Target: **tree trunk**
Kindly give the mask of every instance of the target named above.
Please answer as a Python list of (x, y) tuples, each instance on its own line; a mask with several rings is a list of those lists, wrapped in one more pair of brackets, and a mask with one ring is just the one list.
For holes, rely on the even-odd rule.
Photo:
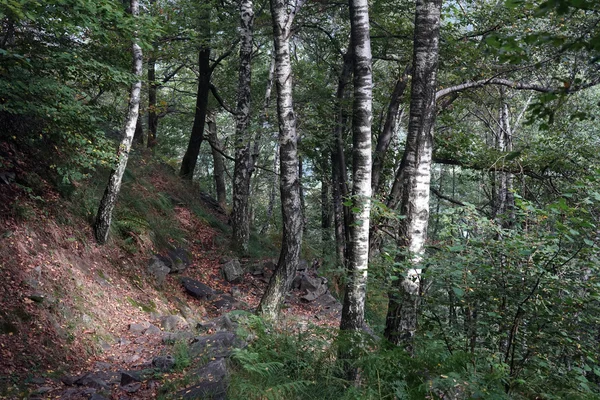
[(367, 0), (350, 0), (350, 10), (354, 81), (354, 94), (352, 128), (353, 134), (353, 177), (352, 199), (353, 219), (348, 270), (348, 282), (346, 286), (340, 329), (351, 331), (358, 331), (362, 329), (364, 324), (364, 305), (365, 307), (369, 246), (369, 228), (371, 201), (371, 133), (372, 111), (372, 72), (371, 51), (369, 31), (369, 13)]
[(399, 107), (405, 90), (407, 85), (410, 69), (409, 64), (397, 81), (391, 96), (383, 129), (378, 138), (373, 160), (372, 175), (372, 189), (373, 195), (377, 195), (379, 191), (380, 178), (384, 163), (386, 154), (396, 128)]
[(403, 342), (409, 345), (417, 327), (417, 311), (421, 281), (421, 270), (417, 267), (423, 256), (427, 233), (433, 138), (433, 127), (435, 120), (435, 94), (438, 59), (441, 0), (417, 0), (415, 18), (414, 49), (414, 60), (408, 133), (402, 169), (403, 178), (401, 205), (401, 212), (404, 217), (400, 222), (398, 246), (400, 249), (399, 262), (408, 258), (414, 267), (409, 270), (404, 278), (396, 281), (395, 290), (390, 291), (385, 333), (386, 338), (397, 345)]
[(273, 23), (275, 52), (276, 56), (276, 78), (280, 152), (280, 193), (282, 206), (283, 228), (283, 236), (280, 255), (277, 267), (261, 300), (257, 312), (271, 319), (277, 319), (286, 294), (289, 290), (298, 265), (302, 240), (302, 220), (299, 188), (296, 119), (293, 108), (291, 63), (289, 45), (293, 17), (300, 6), (299, 2), (288, 11), (285, 0), (270, 0)]
[(188, 180), (192, 180), (200, 149), (204, 136), (205, 121), (208, 103), (208, 96), (210, 89), (210, 82), (212, 71), (210, 67), (210, 40), (211, 36), (210, 25), (210, 12), (207, 7), (202, 7), (202, 14), (200, 20), (203, 43), (199, 51), (198, 60), (199, 71), (198, 84), (194, 121), (188, 145), (182, 161), (180, 172), (181, 177)]
[(347, 97), (347, 87), (352, 73), (353, 59), (351, 46), (350, 44), (348, 51), (344, 56), (344, 61), (337, 88), (335, 109), (336, 109), (335, 123), (333, 132), (334, 142), (331, 156), (332, 164), (332, 179), (333, 185), (332, 196), (334, 204), (334, 215), (337, 263), (342, 266), (347, 264), (348, 251), (347, 247), (350, 242), (350, 217), (349, 208), (343, 205), (348, 194), (347, 177), (347, 171), (345, 159), (343, 134), (346, 127), (348, 116), (344, 104)]
[(142, 113), (138, 111), (138, 117), (136, 123), (136, 127), (135, 127), (133, 143), (137, 146), (142, 146), (144, 141), (144, 133), (142, 121)]
[(218, 137), (216, 119), (216, 114), (213, 109), (207, 113), (208, 139), (211, 144), (211, 149), (213, 160), (213, 171), (217, 200), (220, 206), (224, 210), (226, 210), (227, 202), (227, 197), (225, 179), (225, 167), (224, 158), (220, 151), (222, 150)]
[(157, 111), (157, 97), (158, 85), (156, 81), (156, 58), (152, 55), (148, 61), (148, 140), (147, 147), (153, 149), (157, 143), (157, 136), (158, 121), (159, 119)]
[[(130, 151), (136, 128), (139, 113), (140, 97), (142, 84), (141, 80), (143, 59), (141, 47), (137, 43), (137, 38), (134, 36), (132, 47), (133, 67), (133, 72), (139, 79), (131, 85), (128, 112), (125, 122), (123, 137), (121, 141), (117, 155), (117, 167), (111, 171), (106, 189), (100, 203), (94, 226), (95, 237), (99, 244), (104, 244), (108, 238), (111, 223), (112, 215), (121, 186), (121, 181), (126, 168)], [(139, 4), (138, 0), (131, 0), (130, 5), (130, 12), (135, 19), (139, 14)]]
[(252, 0), (241, 0), (240, 5), (240, 30), (241, 34), (239, 78), (237, 98), (236, 127), (235, 137), (236, 149), (233, 182), (233, 204), (231, 218), (233, 229), (233, 243), (243, 252), (247, 252), (250, 233), (249, 210), (250, 182), (253, 169), (253, 163), (250, 147), (250, 140), (248, 129), (250, 118), (251, 86), (251, 65), (254, 15)]
[(331, 232), (332, 220), (331, 193), (331, 189), (329, 169), (329, 163), (327, 158), (323, 158), (321, 162), (322, 166), (321, 175), (321, 245), (323, 256), (328, 256), (331, 243)]
[(279, 179), (277, 172), (277, 168), (279, 161), (279, 146), (277, 142), (274, 152), (275, 152), (273, 160), (273, 170), (275, 173), (273, 174), (272, 183), (270, 190), (265, 223), (261, 229), (260, 234), (265, 234), (269, 231), (273, 216), (273, 213), (276, 195), (276, 190)]

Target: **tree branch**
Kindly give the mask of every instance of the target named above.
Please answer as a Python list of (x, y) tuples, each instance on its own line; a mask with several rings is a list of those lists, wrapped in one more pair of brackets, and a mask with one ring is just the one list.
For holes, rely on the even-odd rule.
[(216, 87), (211, 82), (210, 87), (211, 93), (212, 93), (214, 97), (218, 102), (221, 106), (224, 109), (231, 114), (235, 116), (236, 112), (234, 111), (225, 104), (223, 99), (222, 98), (219, 94)]

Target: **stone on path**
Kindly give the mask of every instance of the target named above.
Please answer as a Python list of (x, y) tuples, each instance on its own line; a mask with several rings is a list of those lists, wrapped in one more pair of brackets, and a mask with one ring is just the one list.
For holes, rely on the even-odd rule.
[(190, 278), (185, 277), (181, 279), (181, 281), (187, 293), (196, 298), (202, 300), (209, 300), (213, 298), (215, 294), (213, 290), (208, 286), (200, 282)]

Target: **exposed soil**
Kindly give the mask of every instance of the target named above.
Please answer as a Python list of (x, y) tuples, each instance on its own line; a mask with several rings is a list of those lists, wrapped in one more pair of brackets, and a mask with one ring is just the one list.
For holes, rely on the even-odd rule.
[[(157, 252), (148, 236), (133, 234), (128, 247), (119, 239), (112, 239), (107, 245), (99, 246), (95, 243), (89, 222), (73, 212), (74, 204), (64, 199), (42, 178), (38, 190), (33, 194), (15, 183), (0, 185), (0, 302), (0, 399), (26, 398), (37, 390), (43, 389), (37, 398), (56, 398), (65, 388), (61, 377), (102, 369), (121, 370), (135, 369), (150, 362), (152, 358), (168, 351), (159, 335), (133, 335), (129, 324), (145, 322), (157, 325), (160, 316), (180, 313), (181, 303), (185, 304), (198, 320), (206, 320), (221, 314), (209, 302), (199, 301), (185, 294), (177, 275), (169, 275), (163, 286), (158, 289), (144, 271), (151, 255)], [(232, 285), (222, 278), (220, 268), (222, 259), (231, 256), (225, 244), (216, 238), (224, 236), (192, 211), (183, 200), (175, 196), (174, 221), (184, 231), (191, 265), (183, 274), (227, 294), (234, 293), (248, 311), (253, 311), (258, 303), (268, 280), (246, 273), (242, 284)], [(291, 297), (283, 312), (292, 329), (302, 321), (333, 326), (339, 324), (335, 314), (323, 318), (317, 303), (302, 303), (296, 294)], [(148, 178), (157, 192), (182, 194), (183, 184), (165, 168), (156, 167)], [(137, 399), (154, 398), (162, 383), (172, 378), (167, 373), (161, 380), (146, 383), (135, 393), (123, 398)], [(227, 216), (213, 208), (213, 215), (226, 224)], [(147, 187), (137, 188), (123, 190), (140, 190), (142, 195), (152, 196)], [(261, 260), (240, 260), (255, 264)], [(113, 399), (121, 398), (119, 393), (113, 393)], [(132, 240), (136, 250), (132, 252)]]

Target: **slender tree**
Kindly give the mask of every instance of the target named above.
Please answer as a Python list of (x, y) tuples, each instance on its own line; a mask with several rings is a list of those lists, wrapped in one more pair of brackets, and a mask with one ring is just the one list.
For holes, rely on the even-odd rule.
[(291, 63), (289, 40), (291, 35), (291, 28), (294, 17), (302, 5), (303, 0), (295, 0), (291, 5), (285, 0), (270, 0), (273, 26), (276, 70), (275, 77), (277, 92), (277, 105), (279, 128), (280, 162), (280, 193), (282, 206), (283, 236), (278, 264), (258, 307), (257, 312), (271, 319), (277, 319), (281, 305), (285, 299), (285, 295), (290, 289), (299, 261), (302, 239), (302, 222), (298, 168), (298, 162), (296, 120), (293, 105)]
[(241, 36), (239, 78), (237, 98), (236, 126), (235, 139), (236, 147), (233, 183), (233, 204), (231, 218), (233, 229), (233, 241), (239, 249), (245, 252), (248, 248), (250, 232), (249, 207), (250, 182), (253, 169), (250, 145), (251, 141), (248, 131), (250, 116), (251, 86), (251, 66), (254, 16), (252, 0), (240, 0), (240, 32)]
[(364, 324), (364, 310), (366, 295), (369, 247), (369, 228), (371, 201), (371, 133), (372, 111), (372, 73), (371, 50), (369, 31), (369, 12), (367, 0), (350, 0), (351, 42), (353, 58), (354, 81), (354, 95), (352, 124), (353, 140), (353, 148), (352, 199), (354, 212), (352, 216), (350, 252), (348, 271), (348, 282), (346, 286), (341, 322), (340, 326), (342, 330), (355, 331), (361, 330)]
[(224, 210), (226, 210), (227, 202), (227, 198), (225, 178), (225, 164), (221, 144), (218, 138), (216, 116), (216, 112), (213, 110), (209, 110), (207, 115), (208, 139), (211, 145), (211, 151), (213, 159), (213, 171), (217, 200), (220, 206)]
[(416, 0), (413, 65), (409, 122), (405, 152), (401, 166), (402, 174), (402, 190), (400, 210), (404, 218), (400, 222), (398, 244), (401, 250), (399, 257), (400, 261), (407, 260), (411, 266), (402, 280), (398, 279), (394, 289), (390, 292), (385, 334), (386, 338), (396, 344), (410, 341), (417, 328), (417, 309), (420, 292), (421, 271), (418, 266), (423, 254), (427, 234), (433, 139), (433, 127), (435, 120), (436, 81), (439, 47), (439, 35), (442, 0)]
[[(135, 33), (132, 44), (133, 72), (137, 79), (131, 86), (130, 93), (128, 111), (125, 122), (123, 137), (119, 146), (117, 157), (117, 164), (115, 169), (111, 170), (108, 183), (100, 203), (94, 226), (94, 231), (97, 242), (101, 244), (106, 242), (108, 238), (111, 223), (112, 215), (121, 186), (122, 178), (126, 168), (130, 151), (135, 133), (139, 114), (140, 98), (142, 84), (141, 80), (143, 59), (141, 47), (138, 45)], [(130, 12), (135, 19), (139, 14), (139, 4), (138, 0), (130, 0)]]
[(200, 149), (204, 136), (205, 121), (208, 104), (208, 96), (210, 89), (210, 81), (213, 70), (210, 65), (210, 58), (211, 50), (210, 43), (211, 39), (210, 18), (210, 10), (207, 4), (202, 4), (200, 12), (200, 31), (202, 41), (198, 53), (198, 65), (199, 71), (194, 120), (192, 130), (187, 148), (183, 158), (180, 170), (180, 176), (185, 179), (192, 180)]

